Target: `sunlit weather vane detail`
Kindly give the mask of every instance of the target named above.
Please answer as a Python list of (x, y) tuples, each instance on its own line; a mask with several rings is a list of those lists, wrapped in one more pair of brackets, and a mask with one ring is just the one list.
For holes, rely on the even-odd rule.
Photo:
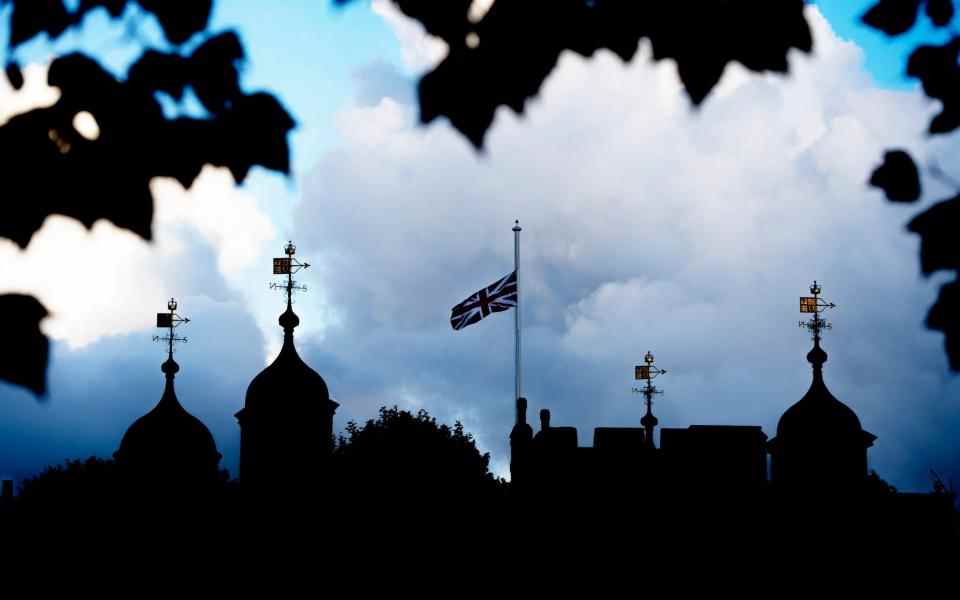
[(282, 283), (274, 282), (270, 284), (270, 289), (277, 289), (286, 291), (288, 305), (292, 303), (292, 296), (295, 291), (307, 292), (307, 286), (298, 284), (293, 278), (293, 275), (302, 270), (310, 267), (310, 263), (302, 262), (295, 258), (296, 248), (292, 241), (288, 241), (288, 244), (284, 248), (285, 257), (273, 258), (273, 275), (287, 275), (287, 281)]
[(182, 317), (176, 313), (178, 305), (177, 301), (173, 297), (167, 303), (168, 312), (157, 313), (157, 328), (168, 328), (168, 333), (162, 336), (156, 335), (152, 337), (154, 342), (162, 341), (168, 343), (168, 355), (172, 359), (174, 343), (179, 342), (188, 343), (187, 337), (178, 337), (175, 332), (176, 328), (182, 324), (191, 322), (189, 318)]
[(666, 370), (658, 368), (654, 363), (654, 356), (649, 350), (644, 357), (644, 364), (635, 366), (635, 380), (640, 381), (645, 381), (645, 386), (642, 388), (633, 388), (633, 392), (643, 394), (645, 401), (646, 412), (644, 416), (641, 420), (641, 424), (645, 430), (645, 443), (649, 448), (654, 446), (653, 434), (654, 429), (658, 423), (658, 419), (652, 414), (652, 399), (654, 394), (663, 394), (662, 390), (657, 389), (652, 383), (652, 380), (658, 376), (666, 373)]
[(820, 317), (820, 313), (837, 306), (833, 303), (820, 298), (822, 290), (816, 279), (810, 287), (811, 297), (800, 297), (800, 313), (812, 313), (813, 317), (805, 321), (799, 321), (799, 327), (806, 329), (812, 332), (814, 342), (818, 344), (821, 338), (821, 331), (827, 329), (832, 329), (832, 324), (828, 321)]

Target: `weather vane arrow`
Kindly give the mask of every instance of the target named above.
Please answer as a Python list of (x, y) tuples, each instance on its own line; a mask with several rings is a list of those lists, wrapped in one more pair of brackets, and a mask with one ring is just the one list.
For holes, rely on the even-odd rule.
[(293, 274), (310, 267), (310, 263), (301, 262), (295, 257), (296, 251), (296, 247), (292, 241), (288, 241), (288, 244), (284, 248), (285, 257), (273, 258), (273, 275), (287, 275), (287, 280), (281, 283), (275, 282), (270, 283), (270, 289), (277, 289), (286, 291), (288, 305), (293, 304), (292, 297), (294, 292), (307, 292), (307, 286), (298, 284), (293, 278)]
[(185, 337), (177, 336), (175, 331), (178, 326), (190, 322), (190, 319), (181, 316), (176, 313), (178, 304), (175, 298), (171, 298), (167, 304), (168, 312), (163, 312), (157, 313), (157, 328), (168, 328), (168, 333), (162, 336), (156, 335), (152, 337), (154, 342), (162, 341), (168, 343), (168, 355), (172, 359), (174, 343), (179, 342), (185, 343), (189, 340)]
[(655, 377), (668, 373), (665, 369), (658, 368), (654, 363), (654, 356), (649, 350), (644, 357), (644, 364), (635, 366), (635, 379), (639, 381), (645, 381), (645, 386), (641, 388), (633, 388), (633, 392), (642, 394), (645, 399), (645, 405), (646, 411), (641, 423), (645, 431), (644, 442), (647, 447), (654, 447), (653, 432), (659, 420), (652, 414), (652, 399), (654, 394), (663, 394), (662, 390), (657, 389), (651, 382)]
[(833, 302), (829, 302), (820, 297), (823, 290), (815, 279), (813, 283), (810, 287), (810, 292), (813, 296), (800, 297), (800, 313), (810, 313), (814, 316), (807, 321), (799, 320), (799, 327), (808, 330), (812, 332), (815, 344), (819, 344), (821, 337), (821, 331), (828, 329), (832, 329), (832, 324), (819, 316), (825, 310), (837, 307)]

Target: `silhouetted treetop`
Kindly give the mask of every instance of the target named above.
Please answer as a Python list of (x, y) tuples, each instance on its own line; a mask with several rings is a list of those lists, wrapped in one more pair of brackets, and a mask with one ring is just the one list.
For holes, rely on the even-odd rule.
[(111, 508), (121, 489), (117, 468), (114, 461), (91, 456), (84, 460), (75, 460), (69, 459), (62, 465), (49, 466), (35, 476), (25, 479), (20, 486), (20, 502), (29, 510), (43, 510), (63, 516), (62, 512), (80, 513), (92, 510), (105, 512)]
[(341, 437), (335, 447), (333, 457), (334, 471), (342, 484), (337, 488), (358, 498), (375, 497), (385, 492), (403, 497), (435, 501), (442, 497), (467, 494), (478, 500), (476, 495), (496, 489), (497, 481), (489, 471), (489, 454), (481, 454), (471, 434), (465, 432), (460, 422), (451, 427), (439, 423), (424, 410), (413, 413), (395, 408), (382, 407), (376, 420), (369, 420), (361, 426), (351, 421), (346, 428), (346, 437)]
[[(688, 0), (631, 2), (620, 0), (499, 0), (478, 20), (470, 19), (471, 0), (393, 0), (403, 13), (421, 22), (427, 32), (444, 40), (450, 49), (446, 58), (419, 82), (420, 120), (427, 124), (439, 116), (444, 116), (479, 149), (498, 106), (506, 106), (522, 114), (526, 100), (536, 94), (565, 49), (590, 57), (599, 49), (609, 49), (625, 61), (632, 60), (643, 37), (651, 41), (654, 60), (675, 59), (678, 74), (693, 103), (698, 106), (717, 84), (727, 64), (735, 61), (754, 71), (788, 72), (787, 53), (792, 47), (808, 53), (812, 48), (812, 37), (804, 15), (804, 0), (777, 0), (730, 2), (707, 2)], [(341, 5), (353, 0), (334, 0)]]

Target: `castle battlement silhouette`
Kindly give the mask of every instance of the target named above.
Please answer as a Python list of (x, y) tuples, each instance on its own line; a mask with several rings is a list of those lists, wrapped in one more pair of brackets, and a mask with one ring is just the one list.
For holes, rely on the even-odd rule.
[[(516, 423), (510, 436), (512, 482), (538, 490), (562, 487), (562, 480), (587, 481), (591, 489), (620, 490), (654, 486), (676, 489), (695, 487), (735, 493), (753, 493), (771, 484), (782, 490), (810, 492), (821, 489), (836, 494), (861, 489), (868, 480), (867, 451), (877, 437), (863, 429), (855, 411), (832, 395), (824, 382), (823, 367), (828, 357), (821, 345), (821, 331), (831, 327), (819, 314), (834, 305), (820, 298), (821, 288), (815, 281), (810, 289), (812, 296), (801, 298), (801, 312), (813, 314), (812, 320), (799, 324), (813, 333), (813, 347), (806, 356), (812, 367), (812, 382), (806, 394), (781, 415), (774, 438), (768, 439), (760, 426), (694, 425), (684, 428), (662, 428), (659, 447), (655, 444), (654, 431), (659, 422), (652, 413), (653, 377), (666, 372), (656, 367), (650, 351), (644, 358), (646, 364), (637, 366), (637, 378), (646, 381), (646, 387), (639, 390), (646, 398), (646, 413), (640, 421), (641, 427), (597, 427), (593, 433), (593, 445), (581, 448), (576, 428), (551, 426), (549, 409), (540, 410), (541, 429), (535, 436), (526, 421), (527, 399), (518, 398)], [(767, 465), (768, 454), (770, 458), (769, 477)]]
[(540, 410), (540, 429), (535, 435), (527, 422), (527, 399), (517, 401), (517, 419), (510, 436), (512, 482), (538, 487), (557, 484), (556, 478), (593, 479), (596, 485), (635, 485), (625, 480), (629, 472), (648, 483), (679, 483), (680, 479), (700, 485), (745, 491), (771, 484), (796, 489), (851, 490), (865, 483), (868, 477), (867, 454), (876, 437), (863, 429), (855, 412), (832, 395), (824, 382), (822, 368), (827, 356), (818, 343), (807, 357), (813, 368), (813, 380), (806, 394), (784, 412), (778, 423), (775, 437), (770, 440), (759, 425), (691, 425), (685, 428), (669, 427), (661, 428), (659, 448), (653, 438), (654, 425), (647, 424), (643, 427), (598, 427), (593, 430), (592, 446), (580, 446), (577, 428), (552, 425), (549, 409)]
[[(816, 338), (814, 348), (806, 355), (813, 368), (813, 380), (806, 394), (784, 412), (778, 423), (775, 437), (769, 440), (760, 426), (704, 425), (660, 429), (660, 447), (655, 444), (653, 432), (658, 420), (648, 411), (641, 421), (642, 427), (598, 427), (594, 429), (592, 446), (580, 446), (576, 428), (552, 426), (549, 409), (540, 410), (540, 430), (535, 436), (527, 421), (527, 400), (521, 397), (517, 403), (517, 419), (510, 436), (512, 481), (519, 484), (549, 485), (559, 471), (568, 477), (575, 471), (579, 477), (607, 477), (614, 483), (630, 472), (665, 483), (674, 475), (706, 485), (745, 490), (771, 483), (788, 488), (802, 489), (851, 490), (865, 483), (868, 476), (867, 451), (877, 437), (862, 429), (859, 419), (851, 408), (834, 397), (824, 383), (823, 368), (828, 356)], [(770, 458), (769, 478), (767, 464), (768, 453)]]

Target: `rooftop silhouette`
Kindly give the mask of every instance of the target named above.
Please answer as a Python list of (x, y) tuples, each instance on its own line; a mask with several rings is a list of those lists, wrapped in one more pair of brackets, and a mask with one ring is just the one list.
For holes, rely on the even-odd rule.
[(154, 338), (168, 343), (168, 357), (160, 367), (165, 376), (165, 386), (160, 400), (152, 410), (135, 421), (127, 430), (114, 457), (119, 467), (142, 485), (150, 487), (153, 493), (191, 493), (215, 483), (219, 477), (218, 465), (221, 458), (209, 429), (181, 405), (175, 393), (174, 378), (181, 368), (173, 358), (174, 342), (187, 340), (176, 336), (175, 327), (190, 320), (176, 315), (177, 303), (172, 297), (168, 304), (168, 313), (158, 313), (158, 326), (168, 328), (167, 336)]
[[(109, 461), (74, 462), (25, 483), (22, 499), (14, 498), (5, 484), (0, 516), (23, 526), (68, 504), (107, 506), (102, 525), (119, 527), (133, 508), (118, 501), (133, 492), (140, 501), (163, 508), (163, 514), (191, 515), (180, 526), (209, 535), (274, 535), (277, 522), (289, 533), (305, 528), (328, 535), (365, 535), (361, 547), (384, 537), (438, 539), (455, 527), (468, 527), (482, 547), (491, 546), (534, 514), (558, 527), (537, 541), (553, 548), (554, 533), (568, 531), (568, 544), (584, 531), (605, 537), (616, 531), (641, 537), (646, 547), (726, 538), (731, 548), (750, 546), (761, 538), (768, 546), (785, 548), (816, 539), (846, 544), (890, 547), (908, 544), (956, 550), (960, 537), (953, 495), (942, 484), (931, 493), (899, 493), (867, 469), (867, 452), (877, 438), (863, 429), (855, 411), (829, 393), (822, 370), (828, 356), (821, 346), (821, 332), (830, 326), (819, 314), (834, 305), (822, 301), (817, 283), (800, 309), (814, 316), (802, 325), (813, 333), (811, 386), (801, 399), (785, 409), (773, 440), (757, 425), (698, 425), (662, 427), (656, 444), (652, 380), (662, 372), (649, 351), (635, 374), (644, 383), (645, 411), (638, 427), (596, 427), (591, 446), (581, 446), (577, 428), (552, 424), (550, 409), (540, 409), (538, 432), (527, 423), (528, 400), (517, 398), (515, 423), (509, 435), (511, 482), (499, 482), (488, 472), (489, 455), (481, 455), (461, 426), (438, 425), (428, 414), (382, 409), (379, 420), (347, 425), (348, 437), (334, 443), (331, 421), (337, 408), (322, 377), (298, 356), (293, 338), (299, 319), (293, 310), (294, 272), (304, 269), (291, 242), (274, 270), (285, 277), (286, 308), (278, 320), (285, 336), (278, 358), (252, 379), (240, 412), (241, 468), (238, 481), (227, 486), (217, 470), (220, 456), (208, 429), (181, 406), (173, 387), (179, 366), (172, 358), (177, 326), (188, 321), (177, 314), (173, 298), (157, 323), (168, 331), (157, 339), (168, 344), (164, 391), (159, 404), (129, 427), (115, 455), (116, 470)], [(402, 519), (378, 520), (384, 510), (404, 515)]]
[(296, 247), (290, 241), (284, 248), (285, 257), (274, 259), (274, 275), (287, 275), (283, 284), (270, 286), (285, 292), (287, 309), (279, 316), (279, 324), (284, 332), (283, 344), (277, 358), (253, 379), (247, 389), (244, 406), (236, 415), (241, 431), (240, 482), (246, 493), (264, 496), (270, 494), (277, 495), (282, 490), (305, 492), (317, 483), (303, 474), (322, 468), (332, 451), (333, 437), (333, 416), (339, 404), (331, 400), (325, 380), (301, 359), (294, 344), (294, 330), (301, 322), (292, 307), (294, 292), (307, 290), (293, 279), (294, 274), (309, 267), (309, 263), (301, 263), (296, 257)]

